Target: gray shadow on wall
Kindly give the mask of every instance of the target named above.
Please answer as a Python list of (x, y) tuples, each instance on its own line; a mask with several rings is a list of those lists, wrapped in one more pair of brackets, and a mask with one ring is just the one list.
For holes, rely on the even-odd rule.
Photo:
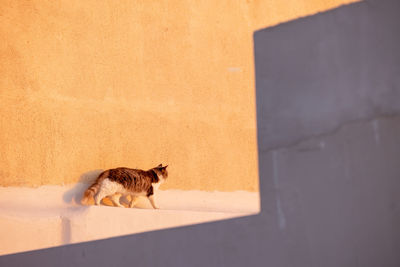
[(0, 257), (0, 266), (76, 266), (124, 266), (128, 263), (143, 266), (335, 266), (400, 266), (400, 180), (400, 167), (398, 163), (400, 156), (400, 83), (399, 24), (400, 3), (396, 1), (365, 1), (258, 31), (254, 34), (260, 186), (262, 209), (259, 215), (157, 231), (17, 254)]
[(98, 169), (83, 173), (80, 177), (76, 185), (67, 191), (63, 195), (63, 201), (66, 203), (71, 204), (71, 206), (61, 211), (61, 217), (60, 215), (61, 223), (61, 240), (63, 244), (68, 244), (71, 242), (72, 230), (73, 219), (76, 214), (83, 214), (88, 208), (88, 206), (81, 205), (81, 200), (83, 196), (84, 191), (95, 181), (98, 175), (104, 170)]
[(63, 198), (64, 202), (69, 203), (80, 204), (84, 192), (96, 179), (103, 170), (101, 169), (96, 169), (98, 170), (94, 170), (83, 173), (79, 178), (78, 183), (72, 188), (64, 193)]

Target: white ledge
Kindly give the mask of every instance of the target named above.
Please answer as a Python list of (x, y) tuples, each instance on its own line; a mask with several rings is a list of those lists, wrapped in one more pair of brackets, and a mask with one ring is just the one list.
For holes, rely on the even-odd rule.
[(201, 223), (255, 214), (259, 213), (260, 207), (259, 194), (245, 191), (225, 192), (186, 191), (176, 190), (158, 191), (155, 196), (160, 209), (154, 210), (146, 198), (141, 198), (136, 208), (123, 208), (107, 206), (83, 206), (79, 203), (83, 191), (87, 188), (88, 184), (78, 184), (74, 186), (44, 186), (36, 188), (0, 187), (0, 234), (2, 241), (0, 245), (0, 255), (39, 249), (68, 244), (107, 238), (162, 229)]

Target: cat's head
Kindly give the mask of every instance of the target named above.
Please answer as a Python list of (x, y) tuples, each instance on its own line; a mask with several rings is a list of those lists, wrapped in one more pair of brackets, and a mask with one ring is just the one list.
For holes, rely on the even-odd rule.
[(158, 175), (162, 175), (162, 178), (165, 179), (168, 177), (168, 173), (167, 169), (168, 165), (164, 166), (161, 165), (163, 164), (159, 164), (158, 166), (154, 168), (157, 171)]

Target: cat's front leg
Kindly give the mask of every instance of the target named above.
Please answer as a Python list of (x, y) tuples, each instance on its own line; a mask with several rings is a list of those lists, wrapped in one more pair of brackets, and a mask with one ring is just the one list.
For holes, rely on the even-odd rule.
[(149, 197), (148, 195), (148, 198), (150, 202), (154, 209), (159, 209), (158, 205), (156, 205), (154, 197), (154, 195), (150, 195)]

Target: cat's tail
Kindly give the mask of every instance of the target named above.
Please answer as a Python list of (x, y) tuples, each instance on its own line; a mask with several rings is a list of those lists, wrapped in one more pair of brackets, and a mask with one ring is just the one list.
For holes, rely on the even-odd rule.
[[(85, 205), (89, 205), (93, 203), (94, 203), (94, 196), (98, 191), (100, 187), (103, 180), (108, 177), (109, 172), (107, 171), (105, 171), (101, 173), (93, 184), (85, 191), (81, 201), (81, 204)], [(93, 198), (93, 202), (91, 201)]]

